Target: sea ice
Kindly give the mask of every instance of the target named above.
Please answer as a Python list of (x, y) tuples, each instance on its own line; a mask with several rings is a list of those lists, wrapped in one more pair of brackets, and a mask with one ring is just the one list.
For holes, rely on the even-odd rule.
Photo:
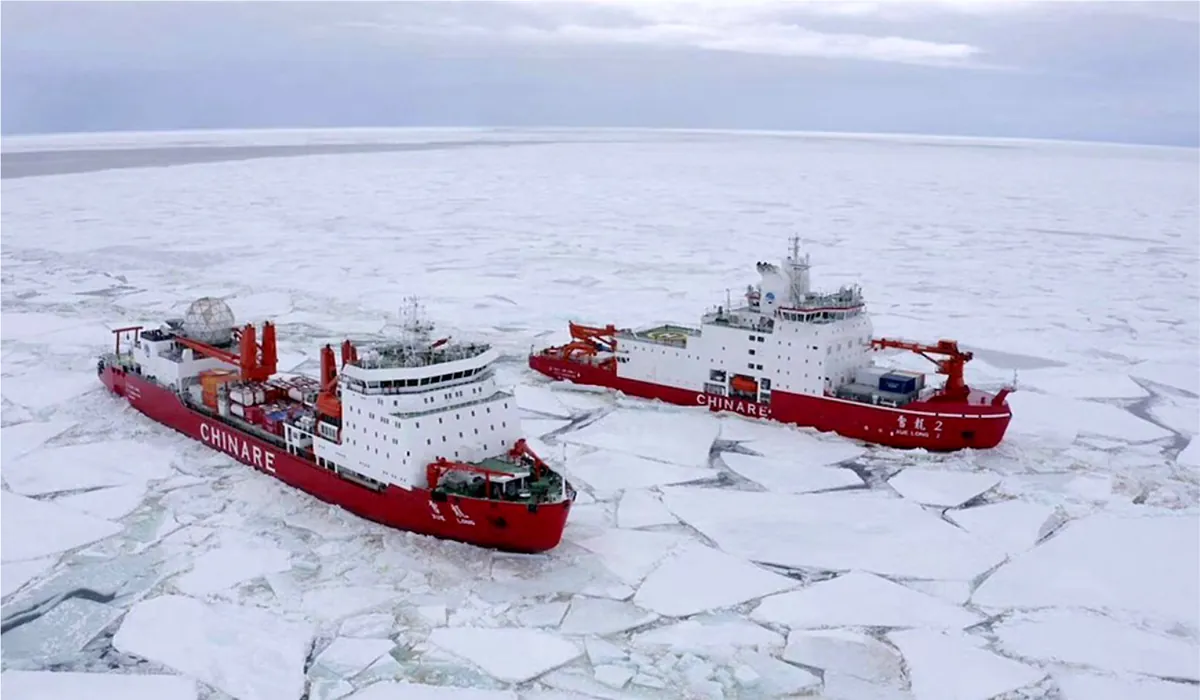
[(907, 499), (926, 505), (948, 508), (955, 508), (991, 489), (1000, 483), (1001, 477), (993, 472), (970, 472), (914, 468), (906, 468), (897, 475), (888, 480), (888, 484)]
[(57, 557), (47, 557), (43, 558), (25, 561), (5, 561), (0, 571), (0, 596), (5, 598), (19, 590), (29, 582), (50, 569), (57, 561)]
[(607, 498), (622, 490), (649, 488), (666, 484), (683, 483), (713, 478), (716, 474), (715, 469), (681, 466), (606, 450), (600, 450), (570, 459), (565, 466), (569, 478), (580, 480), (591, 486), (597, 498)]
[(707, 414), (679, 409), (646, 408), (638, 410), (630, 409), (616, 409), (599, 420), (573, 432), (562, 435), (559, 440), (643, 457), (652, 460), (690, 467), (707, 466), (710, 449), (719, 432), (719, 423)]
[(1075, 610), (1056, 610), (1029, 614), (1006, 620), (994, 628), (1001, 648), (1012, 656), (1058, 663), (1077, 664), (1110, 671), (1138, 673), (1162, 677), (1200, 681), (1200, 658), (1195, 641), (1140, 630), (1090, 612)]
[(787, 638), (787, 645), (781, 657), (786, 661), (824, 670), (825, 674), (840, 674), (855, 677), (873, 684), (888, 686), (901, 686), (903, 682), (903, 662), (899, 653), (890, 646), (864, 633), (845, 630), (820, 630), (816, 631), (792, 631)]
[(368, 610), (386, 602), (394, 600), (396, 596), (396, 590), (382, 586), (353, 586), (347, 587), (331, 585), (318, 588), (306, 588), (302, 594), (301, 605), (306, 615), (314, 619), (325, 620), (339, 620)]
[(731, 658), (744, 648), (770, 654), (782, 649), (785, 641), (782, 635), (738, 616), (728, 615), (704, 615), (635, 634), (631, 640), (632, 646), (643, 649), (662, 649), (678, 655), (689, 653), (710, 658)]
[(987, 608), (1032, 608), (1064, 605), (1147, 614), (1169, 621), (1181, 621), (1195, 628), (1200, 625), (1200, 609), (1195, 605), (1200, 596), (1200, 529), (1193, 513), (1142, 516), (1102, 513), (1068, 523), (1054, 536), (999, 568), (976, 589), (971, 602)]
[(439, 686), (399, 681), (382, 681), (370, 685), (346, 697), (345, 700), (518, 700), (518, 694), (512, 691), (466, 688), (450, 686)]
[(1120, 372), (1055, 367), (1022, 371), (1019, 377), (1019, 383), (1022, 390), (1032, 389), (1044, 394), (1075, 399), (1139, 399), (1147, 396), (1147, 392), (1127, 375)]
[(1165, 681), (1148, 678), (1131, 677), (1125, 678), (1097, 675), (1081, 672), (1064, 672), (1052, 674), (1062, 694), (1062, 700), (1197, 700), (1197, 690), (1194, 684)]
[(146, 488), (141, 484), (101, 488), (81, 493), (64, 496), (54, 499), (54, 503), (74, 510), (108, 520), (118, 520), (133, 512), (142, 504), (146, 493)]
[(596, 554), (603, 566), (628, 585), (637, 586), (677, 547), (690, 540), (678, 534), (617, 529), (609, 530), (598, 536), (580, 541), (579, 545)]
[(962, 633), (944, 633), (928, 630), (906, 630), (888, 635), (900, 650), (907, 664), (913, 695), (920, 700), (990, 700), (995, 697), (1033, 684), (1045, 677), (1045, 672), (1027, 665), (1000, 656), (984, 649)]
[(317, 656), (309, 673), (314, 676), (333, 679), (353, 677), (368, 667), (381, 657), (391, 651), (394, 646), (392, 641), (384, 639), (369, 639), (345, 637), (337, 637)]
[(190, 595), (201, 596), (225, 590), (241, 582), (250, 580), (267, 574), (287, 571), (290, 567), (290, 554), (274, 546), (260, 543), (233, 543), (210, 550), (197, 557), (190, 571), (177, 579), (174, 584), (179, 591)]
[(82, 598), (69, 598), (56, 604), (41, 616), (4, 633), (2, 650), (5, 660), (21, 659), (34, 660), (40, 665), (47, 666), (70, 663), (77, 658), (81, 650), (121, 616), (123, 612), (121, 608)]
[(606, 636), (622, 632), (648, 624), (658, 619), (658, 615), (642, 610), (628, 602), (584, 596), (573, 596), (570, 607), (558, 630), (564, 634)]
[(832, 627), (912, 627), (942, 629), (961, 629), (978, 623), (983, 617), (952, 604), (868, 573), (851, 572), (829, 580), (818, 582), (802, 589), (765, 598), (751, 614), (751, 618), (762, 623), (781, 624), (794, 629)]
[(17, 376), (6, 376), (0, 388), (0, 396), (14, 404), (38, 411), (58, 405), (101, 386), (92, 373), (68, 373), (52, 370), (37, 370)]
[(339, 629), (339, 634), (344, 637), (363, 638), (387, 638), (397, 630), (395, 617), (389, 613), (372, 613), (349, 618), (343, 621)]
[(121, 531), (121, 525), (70, 510), (59, 505), (27, 498), (5, 490), (0, 493), (0, 556), (4, 562), (27, 560), (76, 548), (111, 536)]
[(646, 579), (633, 598), (633, 602), (643, 608), (671, 617), (681, 617), (709, 610), (724, 608), (792, 588), (798, 583), (791, 579), (772, 573), (724, 552), (697, 544), (691, 544), (668, 556)]
[(616, 520), (618, 527), (632, 529), (674, 524), (678, 521), (666, 507), (655, 493), (643, 489), (625, 490), (622, 495), (616, 511)]
[[(523, 434), (529, 437), (540, 437), (570, 425), (570, 421), (564, 420), (559, 420), (522, 417), (520, 420)], [(544, 459), (548, 459), (549, 455), (544, 456), (540, 455)]]
[(71, 445), (39, 450), (5, 465), (4, 478), (12, 491), (29, 496), (84, 489), (132, 484), (140, 484), (174, 475), (170, 465), (173, 452), (139, 440), (112, 440), (103, 442)]
[(962, 510), (951, 510), (946, 512), (946, 517), (974, 535), (999, 547), (1005, 551), (1013, 554), (1028, 550), (1053, 527), (1055, 521), (1053, 509), (1047, 506), (1017, 499), (1013, 499)]
[(309, 625), (291, 621), (259, 609), (222, 604), (207, 605), (191, 598), (169, 595), (143, 600), (129, 611), (112, 641), (118, 650), (162, 664), (217, 688), (241, 700), (293, 700), (303, 694), (305, 682), (304, 668), (313, 638), (313, 629)]
[(1004, 558), (1003, 552), (939, 518), (918, 505), (886, 493), (861, 491), (797, 495), (680, 487), (663, 488), (663, 502), (685, 522), (716, 542), (723, 550), (751, 560), (785, 566), (837, 570), (861, 570), (907, 578), (969, 580), (995, 566)]
[(76, 426), (76, 422), (64, 420), (28, 421), (0, 428), (0, 459), (3, 463), (2, 468), (7, 476), (7, 466), (38, 448), (48, 441)]
[(567, 419), (571, 417), (571, 412), (557, 397), (557, 393), (547, 387), (522, 384), (516, 384), (513, 389), (518, 407), (532, 413)]
[(562, 621), (570, 604), (566, 602), (554, 601), (534, 605), (518, 614), (517, 619), (522, 626), (531, 627), (557, 627)]
[(1186, 447), (1177, 456), (1176, 461), (1179, 465), (1195, 469), (1200, 467), (1200, 436), (1196, 436), (1191, 438)]
[(1160, 439), (1172, 435), (1169, 431), (1142, 419), (1119, 407), (1104, 403), (1050, 396), (1031, 392), (1016, 392), (1007, 399), (1012, 407), (1013, 416), (1009, 431), (1012, 436), (1026, 435), (1053, 438), (1057, 441), (1072, 442), (1076, 436), (1088, 434), (1120, 439), (1130, 442), (1142, 442)]
[(542, 675), (553, 669), (568, 663), (582, 655), (582, 650), (573, 643), (553, 634), (539, 630), (522, 628), (497, 628), (450, 627), (434, 629), (429, 638), (431, 643), (469, 661), (499, 681), (522, 683)]
[(833, 465), (853, 460), (865, 454), (867, 450), (861, 445), (845, 439), (824, 437), (812, 431), (778, 423), (763, 421), (725, 414), (720, 416), (720, 439), (739, 442), (743, 446), (776, 463), (785, 464), (792, 468), (799, 467), (807, 468)]
[(619, 690), (627, 685), (635, 674), (634, 670), (624, 666), (609, 664), (604, 664), (594, 668), (594, 678), (605, 685)]
[(818, 689), (822, 682), (817, 675), (769, 655), (757, 652), (748, 652), (740, 655), (738, 659), (758, 676), (754, 683), (754, 688), (765, 697), (788, 697)]
[(842, 468), (807, 464), (802, 455), (786, 460), (753, 456), (729, 452), (722, 454), (722, 461), (736, 473), (759, 484), (771, 491), (782, 493), (805, 493), (854, 486), (862, 486), (863, 482), (853, 470)]
[(154, 674), (94, 673), (8, 670), (0, 674), (0, 685), (7, 700), (126, 700), (195, 700), (198, 696), (195, 681), (179, 676)]

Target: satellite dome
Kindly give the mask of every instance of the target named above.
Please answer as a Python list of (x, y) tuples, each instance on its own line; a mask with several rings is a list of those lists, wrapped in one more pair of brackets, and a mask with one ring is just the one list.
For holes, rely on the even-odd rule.
[(186, 336), (197, 341), (212, 345), (223, 345), (232, 342), (232, 333), (235, 322), (233, 312), (223, 300), (212, 297), (202, 297), (191, 304), (184, 315), (183, 331)]

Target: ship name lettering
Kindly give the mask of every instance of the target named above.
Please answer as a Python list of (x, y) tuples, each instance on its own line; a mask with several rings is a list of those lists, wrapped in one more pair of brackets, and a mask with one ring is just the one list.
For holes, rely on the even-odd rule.
[(914, 429), (923, 431), (925, 430), (924, 419), (920, 417), (914, 419)]
[(445, 521), (445, 517), (441, 513), (436, 503), (430, 500), (429, 504), (432, 511), (432, 515), (433, 519), (440, 521)]
[(938, 420), (936, 421), (935, 422), (935, 429), (934, 427), (935, 432), (940, 432), (942, 431), (943, 421), (939, 420)]
[(247, 440), (205, 423), (201, 423), (200, 434), (202, 441), (246, 463), (273, 473), (275, 472), (274, 461), (275, 455), (257, 445), (253, 445)]
[(460, 524), (475, 526), (474, 521), (456, 504), (451, 504), (452, 511), (453, 511)]
[(707, 405), (712, 409), (736, 412), (745, 415), (763, 418), (769, 417), (770, 410), (768, 406), (733, 398), (707, 394), (698, 394), (696, 401), (698, 405)]

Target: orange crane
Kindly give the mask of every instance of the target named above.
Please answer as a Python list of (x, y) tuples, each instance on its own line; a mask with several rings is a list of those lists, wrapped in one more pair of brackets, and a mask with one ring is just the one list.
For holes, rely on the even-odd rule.
[[(934, 345), (930, 345), (891, 339), (881, 338), (871, 340), (871, 348), (876, 349), (892, 348), (911, 351), (924, 357), (935, 364), (938, 373), (945, 375), (947, 379), (942, 393), (948, 400), (966, 400), (970, 390), (964, 379), (965, 364), (973, 358), (973, 353), (960, 350), (955, 340), (940, 340)], [(935, 356), (940, 356), (945, 359), (936, 359)]]
[[(331, 346), (327, 344), (321, 349), (320, 360), (320, 387), (316, 407), (319, 413), (335, 421), (340, 421), (342, 414), (342, 408), (337, 389), (337, 369), (335, 363), (335, 355)], [(358, 360), (357, 349), (351, 341), (347, 339), (341, 345), (341, 358), (343, 367), (347, 364), (355, 364)]]
[(235, 339), (238, 344), (238, 352), (234, 353), (190, 338), (179, 336), (175, 338), (176, 342), (202, 355), (239, 367), (241, 381), (263, 382), (271, 378), (277, 372), (277, 350), (275, 329), (274, 324), (268, 321), (263, 324), (263, 338), (260, 357), (255, 328), (251, 323), (234, 331)]
[[(579, 361), (584, 357), (594, 357), (601, 352), (616, 352), (616, 342), (615, 337), (617, 330), (612, 324), (602, 327), (585, 326), (571, 322), (568, 327), (573, 341), (565, 345), (547, 349), (547, 354), (572, 361)], [(615, 367), (615, 358), (607, 358), (598, 365), (609, 369)]]

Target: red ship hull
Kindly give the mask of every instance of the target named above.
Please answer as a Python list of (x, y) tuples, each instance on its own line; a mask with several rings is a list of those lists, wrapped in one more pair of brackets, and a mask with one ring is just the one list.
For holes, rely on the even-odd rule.
[(875, 444), (904, 449), (921, 448), (933, 451), (951, 451), (969, 448), (984, 449), (995, 447), (1002, 439), (1012, 418), (1008, 405), (991, 405), (991, 395), (972, 396), (965, 402), (916, 401), (898, 409), (834, 398), (793, 394), (777, 390), (772, 392), (770, 404), (759, 403), (619, 377), (611, 369), (542, 354), (532, 354), (529, 360), (530, 368), (553, 379), (613, 389), (628, 395), (685, 406), (708, 406), (712, 412), (726, 411), (816, 429)]
[(494, 549), (525, 553), (536, 553), (552, 549), (560, 543), (571, 504), (570, 500), (532, 507), (522, 504), (450, 496), (444, 501), (435, 501), (428, 489), (405, 489), (390, 485), (379, 492), (346, 480), (334, 473), (234, 426), (192, 409), (172, 392), (138, 375), (125, 372), (113, 366), (104, 366), (100, 380), (114, 393), (125, 398), (134, 409), (157, 421), (313, 496), (369, 520), (397, 529)]

